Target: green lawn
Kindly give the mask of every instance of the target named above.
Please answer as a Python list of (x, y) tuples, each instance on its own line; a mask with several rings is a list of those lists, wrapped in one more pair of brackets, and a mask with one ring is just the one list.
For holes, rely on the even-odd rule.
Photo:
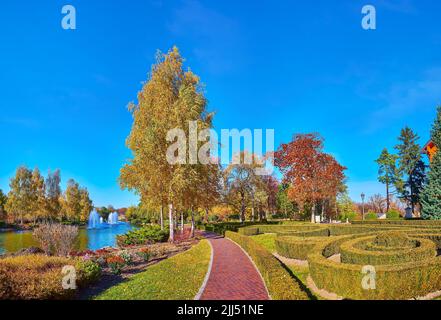
[(211, 253), (211, 248), (207, 240), (202, 240), (201, 242), (189, 250), (150, 267), (146, 271), (136, 275), (124, 282), (110, 288), (94, 298), (98, 300), (192, 300), (198, 292), (201, 286), (208, 269)]
[(268, 233), (270, 234), (263, 234), (259, 235), (251, 236), (253, 240), (257, 242), (264, 247), (269, 251), (272, 253), (276, 252), (275, 244), (275, 240), (277, 236), (276, 234), (272, 234)]

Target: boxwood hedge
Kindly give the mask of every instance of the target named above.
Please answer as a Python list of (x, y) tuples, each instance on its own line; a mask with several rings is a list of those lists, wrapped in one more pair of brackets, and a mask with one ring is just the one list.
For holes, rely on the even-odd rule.
[(366, 275), (363, 271), (364, 265), (340, 263), (334, 261), (326, 258), (334, 254), (340, 253), (340, 244), (344, 243), (348, 238), (335, 239), (327, 243), (318, 244), (316, 248), (308, 256), (310, 274), (317, 287), (337, 294), (350, 299), (409, 299), (424, 296), (431, 292), (439, 290), (441, 283), (441, 257), (435, 257), (404, 263), (389, 265), (383, 265), (375, 266), (375, 289), (368, 290), (363, 288), (362, 283), (363, 279)]
[(277, 300), (308, 300), (308, 295), (300, 286), (298, 281), (292, 277), (279, 261), (269, 252), (263, 247), (251, 238), (234, 232), (227, 231), (225, 236), (235, 242), (244, 249), (255, 263), (264, 280), (272, 299)]
[[(441, 256), (437, 256), (437, 250), (441, 250), (441, 222), (425, 221), (391, 220), (380, 220), (374, 221), (356, 222), (349, 225), (344, 224), (332, 225), (321, 224), (317, 225), (304, 223), (293, 225), (270, 225), (262, 226), (258, 225), (239, 231), (245, 235), (251, 235), (265, 233), (273, 233), (277, 234), (275, 242), (276, 250), (280, 255), (290, 258), (307, 260), (309, 264), (310, 276), (319, 289), (324, 289), (349, 299), (410, 299), (423, 296), (441, 289)], [(362, 282), (367, 275), (362, 270), (367, 266), (374, 268), (375, 290), (363, 289)], [(338, 255), (335, 259), (329, 259), (332, 255)]]

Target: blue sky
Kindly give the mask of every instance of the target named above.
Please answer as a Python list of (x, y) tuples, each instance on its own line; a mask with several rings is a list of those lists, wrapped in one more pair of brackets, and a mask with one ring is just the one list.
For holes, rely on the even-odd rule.
[[(384, 147), (393, 148), (402, 126), (409, 125), (420, 135), (422, 145), (426, 142), (437, 104), (441, 104), (441, 1), (392, 0), (362, 1), (353, 0), (243, 1), (232, 0), (214, 1), (146, 1), (91, 1), (84, 0), (58, 1), (10, 1), (3, 1), (0, 13), (0, 188), (8, 191), (8, 181), (18, 165), (37, 166), (44, 172), (50, 169), (61, 168), (63, 183), (72, 177), (88, 188), (96, 205), (126, 206), (137, 202), (136, 196), (120, 190), (117, 181), (120, 167), (131, 154), (124, 145), (131, 126), (131, 117), (125, 106), (136, 96), (146, 78), (157, 49), (165, 51), (174, 45), (179, 47), (189, 67), (200, 76), (205, 85), (210, 109), (216, 111), (215, 128), (275, 128), (275, 143), (288, 142), (293, 134), (299, 132), (319, 132), (326, 140), (326, 149), (348, 168), (348, 183), (351, 196), (357, 201), (362, 191), (369, 195), (383, 191), (383, 186), (376, 182), (377, 168), (374, 161)], [(361, 8), (366, 4), (373, 4), (377, 10), (377, 30), (366, 31), (361, 28)], [(62, 17), (61, 7), (66, 4), (73, 4), (77, 11), (77, 30), (63, 30), (60, 25)]]

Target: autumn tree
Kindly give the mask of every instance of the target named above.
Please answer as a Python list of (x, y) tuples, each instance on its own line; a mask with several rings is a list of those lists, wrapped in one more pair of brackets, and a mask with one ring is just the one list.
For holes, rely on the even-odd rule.
[(245, 222), (245, 214), (248, 200), (251, 204), (252, 210), (254, 210), (255, 190), (259, 188), (262, 181), (256, 173), (256, 169), (262, 167), (262, 163), (258, 156), (244, 151), (235, 154), (232, 163), (224, 170), (224, 186), (225, 184), (227, 198), (230, 205), (236, 208), (239, 201), (240, 212), (239, 217), (241, 222)]
[(87, 188), (80, 188), (79, 193), (80, 191), (80, 221), (87, 221), (88, 218), (93, 209), (93, 203), (91, 199), (90, 198)]
[(0, 190), (0, 219), (5, 220), (6, 218), (6, 210), (5, 208), (7, 200), (7, 196), (5, 195), (1, 189)]
[(286, 218), (293, 218), (297, 211), (297, 207), (295, 202), (291, 201), (288, 196), (288, 194), (289, 184), (283, 183), (279, 184), (276, 198), (277, 206), (278, 209), (280, 214), (281, 214)]
[(344, 191), (338, 194), (337, 199), (337, 212), (339, 217), (341, 221), (351, 220), (355, 218), (356, 216), (356, 207), (352, 200), (351, 199), (347, 191), (347, 190)]
[(424, 219), (441, 220), (441, 150), (441, 105), (437, 109), (437, 115), (431, 130), (431, 139), (437, 148), (438, 151), (435, 154), (430, 164), (430, 169), (427, 178), (427, 182), (421, 194), (422, 216)]
[(200, 190), (198, 192), (200, 199), (199, 204), (202, 210), (204, 210), (204, 219), (207, 224), (208, 222), (210, 209), (220, 203), (220, 201), (222, 190), (222, 167), (217, 163), (207, 165), (205, 169), (208, 170), (202, 176), (200, 185), (198, 185)]
[[(384, 213), (388, 211), (387, 206), (387, 199), (386, 199), (380, 194), (375, 194), (369, 198), (368, 203), (371, 209), (372, 210), (376, 213)], [(389, 201), (391, 200), (390, 198)]]
[(67, 187), (62, 198), (62, 210), (63, 216), (66, 220), (76, 222), (80, 221), (82, 205), (81, 207), (81, 197), (80, 186), (75, 180), (71, 179), (67, 182)]
[(316, 208), (321, 205), (323, 214), (326, 200), (335, 198), (344, 183), (344, 171), (346, 168), (342, 166), (330, 155), (323, 152), (323, 139), (316, 134), (296, 134), (290, 143), (281, 145), (275, 154), (275, 165), (279, 168), (283, 175), (283, 183), (289, 184), (288, 195), (289, 199), (296, 202), (301, 208), (311, 207), (311, 222), (315, 222)]
[(268, 195), (267, 204), (268, 211), (273, 215), (277, 213), (277, 196), (279, 189), (279, 181), (274, 176), (270, 175), (263, 176), (263, 177), (265, 189)]
[(254, 202), (254, 206), (256, 206), (258, 213), (259, 221), (267, 220), (267, 213), (276, 214), (277, 203), (278, 183), (276, 178), (271, 175), (264, 175), (262, 176), (257, 176), (258, 181), (255, 185)]
[(23, 224), (25, 215), (31, 211), (34, 200), (33, 184), (32, 177), (32, 171), (25, 167), (22, 166), (17, 169), (15, 176), (10, 181), (10, 190), (8, 194), (8, 199), (6, 205), (6, 210), (11, 217), (12, 217), (14, 221), (20, 221), (20, 224)]
[(386, 185), (386, 212), (390, 210), (391, 196), (392, 195), (398, 192), (403, 189), (403, 184), (401, 179), (397, 165), (398, 156), (388, 152), (387, 148), (384, 148), (380, 156), (376, 161), (378, 165), (378, 181)]
[(59, 218), (60, 213), (61, 209), (60, 198), (62, 194), (60, 183), (61, 183), (61, 179), (60, 170), (57, 170), (53, 172), (49, 171), (47, 177), (45, 181), (46, 201), (46, 205), (47, 217), (51, 220)]
[(107, 221), (109, 216), (112, 211), (111, 212), (110, 206), (103, 206), (96, 209), (97, 212), (104, 221)]
[[(174, 230), (175, 206), (189, 203), (189, 195), (194, 193), (195, 182), (200, 181), (200, 164), (191, 162), (187, 155), (187, 144), (185, 138), (189, 136), (189, 122), (195, 122), (197, 129), (205, 129), (211, 127), (212, 114), (206, 112), (207, 101), (204, 96), (203, 88), (198, 77), (189, 70), (184, 70), (183, 61), (178, 49), (175, 47), (166, 54), (158, 53), (156, 63), (152, 68), (149, 78), (138, 95), (138, 103), (130, 105), (129, 109), (132, 113), (133, 119), (132, 129), (127, 141), (127, 146), (132, 150), (133, 158), (121, 169), (120, 180), (120, 187), (135, 191), (141, 196), (141, 201), (153, 203), (159, 208), (168, 207), (168, 218), (170, 226), (170, 241), (174, 241)], [(170, 149), (177, 146), (170, 158)], [(196, 148), (200, 142), (196, 136)], [(170, 147), (169, 142), (174, 142)]]
[(411, 208), (413, 214), (415, 211), (415, 206), (419, 203), (420, 193), (423, 187), (425, 180), (425, 166), (421, 156), (421, 147), (418, 143), (419, 137), (408, 127), (401, 129), (401, 133), (398, 139), (400, 143), (394, 147), (398, 152), (398, 170), (404, 177), (404, 183), (402, 187), (399, 191), (402, 199), (406, 201)]
[(31, 206), (30, 215), (35, 223), (37, 219), (46, 217), (47, 211), (46, 193), (45, 188), (45, 181), (38, 168), (35, 168), (32, 173), (32, 202)]

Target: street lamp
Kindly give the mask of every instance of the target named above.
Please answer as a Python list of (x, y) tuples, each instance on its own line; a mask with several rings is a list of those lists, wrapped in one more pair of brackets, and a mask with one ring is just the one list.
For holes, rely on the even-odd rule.
[(365, 211), (364, 206), (365, 194), (363, 193), (361, 193), (362, 205), (362, 219), (365, 220)]

